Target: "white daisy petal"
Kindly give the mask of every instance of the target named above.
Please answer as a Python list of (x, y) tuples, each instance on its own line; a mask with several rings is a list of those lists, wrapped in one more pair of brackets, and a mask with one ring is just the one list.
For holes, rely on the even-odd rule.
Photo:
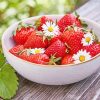
[(32, 54), (44, 53), (45, 51), (45, 49), (43, 48), (33, 48), (35, 49), (31, 49), (30, 52)]
[(58, 31), (59, 29), (56, 25), (55, 27), (55, 31)]
[(58, 32), (53, 33), (56, 35), (54, 36), (59, 35)]
[(91, 33), (88, 32), (88, 33), (84, 35), (84, 39), (83, 37), (81, 43), (84, 45), (82, 46), (87, 46), (93, 43), (94, 39)]
[(52, 27), (56, 27), (56, 24), (54, 23), (53, 22)]
[(80, 63), (87, 61), (91, 59), (91, 57), (90, 53), (85, 50), (79, 50), (76, 55), (75, 53), (73, 56), (74, 62), (75, 64)]
[(51, 23), (47, 21), (46, 24), (47, 28), (48, 27), (52, 24)]
[(79, 60), (75, 60), (74, 63), (76, 64), (81, 63)]
[(42, 26), (43, 30), (49, 29), (48, 28), (44, 23)]
[(59, 33), (59, 28), (55, 23), (48, 21), (46, 23), (42, 25), (44, 35), (47, 36), (54, 36), (59, 35), (60, 31)]
[(75, 60), (79, 59), (78, 55), (76, 54), (74, 54), (73, 57), (74, 61)]

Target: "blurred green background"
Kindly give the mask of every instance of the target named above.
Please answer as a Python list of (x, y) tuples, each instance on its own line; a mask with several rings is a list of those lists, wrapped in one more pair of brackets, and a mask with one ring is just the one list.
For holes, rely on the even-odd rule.
[(87, 1), (85, 0), (0, 0), (0, 37), (1, 37), (3, 32), (4, 32), (7, 27), (13, 23), (14, 23), (19, 20), (29, 17), (38, 15), (51, 14), (63, 14), (65, 13), (74, 11), (75, 9), (79, 7), (84, 3)]

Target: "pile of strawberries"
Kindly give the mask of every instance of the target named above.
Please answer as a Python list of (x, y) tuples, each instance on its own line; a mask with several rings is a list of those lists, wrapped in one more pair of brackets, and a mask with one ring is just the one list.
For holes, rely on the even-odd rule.
[(73, 64), (82, 63), (90, 59), (100, 53), (100, 43), (96, 35), (92, 30), (85, 27), (83, 21), (80, 20), (79, 17), (72, 14), (67, 14), (64, 16), (59, 20), (54, 20), (45, 16), (43, 16), (35, 21), (33, 25), (23, 23), (19, 23), (18, 27), (17, 28), (13, 34), (12, 39), (15, 41), (16, 45), (12, 48), (9, 51), (9, 52), (18, 57), (27, 61), (32, 62), (38, 64), (50, 65), (54, 65), (59, 64), (57, 65), (69, 64)]

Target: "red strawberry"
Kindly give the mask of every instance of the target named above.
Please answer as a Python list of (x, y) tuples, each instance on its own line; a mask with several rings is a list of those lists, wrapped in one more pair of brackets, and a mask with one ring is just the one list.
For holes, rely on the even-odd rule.
[(38, 31), (42, 31), (42, 27), (41, 26), (47, 22), (45, 21), (53, 21), (45, 16), (42, 16), (42, 17), (38, 19), (35, 23), (35, 27), (36, 26)]
[(74, 24), (75, 25), (79, 27), (81, 27), (81, 23), (79, 19), (72, 14), (66, 14), (65, 16), (61, 18), (58, 22), (58, 26), (59, 26), (61, 32), (63, 32), (65, 29), (67, 27)]
[(27, 54), (27, 50), (23, 50), (22, 52), (18, 54), (19, 59), (20, 58), (28, 61), (28, 56), (30, 55)]
[(100, 44), (98, 44), (94, 43), (94, 44), (87, 46), (83, 47), (83, 49), (84, 49), (88, 52), (90, 52), (91, 56), (95, 56), (100, 53)]
[(17, 56), (18, 53), (24, 49), (24, 46), (22, 45), (17, 45), (15, 46), (9, 50), (9, 52)]
[(61, 63), (62, 65), (65, 64), (69, 64), (73, 63), (74, 59), (73, 61), (72, 55), (67, 55), (63, 58), (62, 59)]
[(49, 57), (45, 54), (32, 54), (28, 55), (26, 51), (22, 53), (19, 55), (19, 58), (26, 60), (30, 62), (32, 62), (38, 64), (42, 64), (47, 65), (49, 62)]
[(28, 61), (39, 64), (43, 64), (46, 65), (49, 63), (49, 57), (45, 54), (36, 54), (28, 56)]
[[(23, 45), (31, 34), (34, 32), (34, 28), (29, 26), (25, 27), (26, 26), (20, 25), (19, 25), (16, 31), (14, 35), (13, 34), (13, 38), (16, 43), (21, 45), (22, 44)], [(20, 30), (19, 27), (19, 26), (20, 26)]]
[(56, 41), (59, 40), (61, 40), (61, 36), (62, 32), (61, 34), (50, 39), (49, 44), (50, 45)]
[(55, 55), (55, 57), (63, 57), (66, 53), (66, 49), (67, 49), (63, 42), (62, 42), (59, 40), (56, 41), (49, 46), (46, 50), (45, 53), (46, 54), (49, 56)]
[(64, 32), (61, 36), (62, 41), (67, 44), (70, 50), (71, 55), (72, 54), (77, 53), (77, 51), (79, 51), (82, 47), (81, 41), (84, 35), (85, 34), (81, 31), (68, 30)]
[(24, 45), (25, 48), (46, 48), (48, 44), (48, 40), (47, 39), (43, 40), (43, 36), (41, 35), (37, 35), (37, 33), (35, 32), (31, 34), (27, 40)]
[[(76, 16), (75, 25), (77, 25), (75, 26), (82, 27), (82, 21), (77, 17)], [(86, 22), (85, 25), (87, 25)]]

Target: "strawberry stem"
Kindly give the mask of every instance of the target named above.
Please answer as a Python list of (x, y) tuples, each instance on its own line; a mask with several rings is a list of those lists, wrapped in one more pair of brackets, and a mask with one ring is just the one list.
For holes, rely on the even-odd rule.
[(65, 46), (70, 49), (71, 48), (65, 41)]
[(58, 23), (57, 18), (55, 22), (57, 26), (57, 21)]

